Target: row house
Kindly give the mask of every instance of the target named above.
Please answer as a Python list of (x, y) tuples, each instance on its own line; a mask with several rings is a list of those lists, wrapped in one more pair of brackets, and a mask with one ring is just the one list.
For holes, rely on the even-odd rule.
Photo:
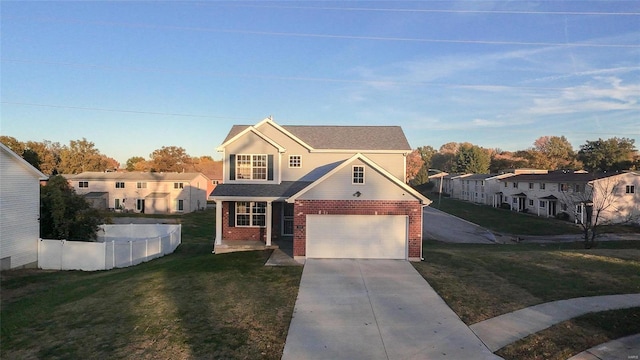
[(154, 214), (188, 213), (205, 208), (207, 203), (207, 193), (211, 180), (201, 173), (168, 173), (146, 172), (84, 172), (76, 175), (65, 175), (65, 177), (76, 192), (81, 195), (96, 208), (103, 210), (107, 210)]
[(555, 217), (562, 213), (569, 219), (577, 223), (587, 220), (587, 207), (593, 207), (594, 211), (601, 210), (600, 217), (601, 222), (618, 223), (637, 222), (640, 215), (640, 201), (637, 194), (637, 190), (640, 185), (640, 174), (635, 172), (590, 174), (585, 172), (561, 171), (556, 171), (545, 174), (524, 174), (511, 176), (500, 180), (502, 190), (500, 191), (503, 202), (508, 204), (512, 210), (547, 217)]

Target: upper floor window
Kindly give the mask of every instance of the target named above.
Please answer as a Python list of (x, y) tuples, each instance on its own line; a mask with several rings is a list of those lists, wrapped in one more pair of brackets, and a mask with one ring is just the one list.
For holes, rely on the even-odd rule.
[(540, 183), (539, 186), (540, 190), (545, 190), (546, 186), (546, 184), (544, 183)]
[(568, 191), (568, 184), (566, 183), (560, 183), (559, 186), (559, 191), (565, 192)]
[(301, 156), (299, 155), (290, 155), (289, 158), (289, 167), (292, 168), (301, 168)]
[(88, 188), (88, 181), (79, 181), (78, 186), (80, 188)]
[(145, 182), (137, 182), (136, 186), (138, 189), (147, 188), (147, 183)]
[(212, 185), (218, 185), (219, 184), (219, 180), (212, 180)]
[(175, 182), (174, 185), (174, 189), (182, 189), (184, 188), (184, 184), (181, 182)]
[(116, 188), (125, 188), (125, 183), (123, 182), (116, 182), (115, 185)]
[(505, 188), (508, 187), (508, 181), (507, 183), (505, 180), (504, 185)]
[(364, 184), (365, 182), (365, 171), (364, 166), (356, 165), (353, 166), (352, 177), (352, 183), (355, 184)]
[(252, 155), (238, 154), (236, 157), (236, 179), (261, 180), (267, 180), (267, 155)]
[(625, 193), (628, 194), (634, 194), (635, 192), (635, 186), (633, 185), (626, 185), (625, 189)]
[(576, 192), (580, 192), (581, 190), (579, 189), (581, 189), (579, 184), (574, 184), (574, 191)]
[(518, 182), (513, 182), (513, 188), (518, 188)]
[(534, 183), (529, 183), (529, 189), (532, 190), (533, 190), (534, 186)]

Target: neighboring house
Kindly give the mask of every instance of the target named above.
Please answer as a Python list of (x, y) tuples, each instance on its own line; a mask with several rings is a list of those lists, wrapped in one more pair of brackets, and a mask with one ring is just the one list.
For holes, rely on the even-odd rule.
[(566, 213), (569, 219), (576, 222), (585, 221), (587, 214), (586, 207), (593, 203), (593, 210), (603, 209), (599, 222), (604, 223), (639, 223), (640, 213), (640, 199), (638, 192), (640, 185), (640, 174), (635, 172), (590, 174), (584, 172), (556, 171), (545, 174), (527, 174), (517, 175), (500, 180), (504, 197), (504, 202), (509, 203), (514, 211), (524, 212), (547, 217), (554, 217), (561, 213)]
[(67, 180), (77, 193), (84, 196), (95, 208), (106, 210), (127, 211), (152, 214), (165, 213), (186, 213), (205, 208), (207, 200), (207, 189), (212, 180), (200, 173), (168, 173), (146, 172), (85, 172), (75, 175), (66, 175)]
[(450, 173), (452, 174), (445, 175), (442, 179), (443, 181), (443, 188), (442, 192), (449, 195), (450, 197), (458, 199), (463, 199), (463, 186), (462, 179), (466, 177), (473, 175), (471, 174)]
[(3, 270), (24, 267), (37, 267), (38, 253), (40, 205), (40, 180), (47, 180), (46, 176), (8, 148), (4, 144), (0, 144), (0, 269)]
[(292, 239), (294, 257), (299, 260), (307, 258), (381, 258), (417, 260), (421, 259), (422, 227), (422, 207), (431, 202), (405, 183), (406, 159), (411, 149), (401, 128), (396, 126), (279, 126), (270, 117), (252, 126), (234, 125), (218, 150), (223, 153), (223, 184), (218, 185), (210, 196), (216, 203), (216, 232), (215, 249), (221, 249), (228, 243), (244, 240), (259, 240), (270, 246), (272, 239)]

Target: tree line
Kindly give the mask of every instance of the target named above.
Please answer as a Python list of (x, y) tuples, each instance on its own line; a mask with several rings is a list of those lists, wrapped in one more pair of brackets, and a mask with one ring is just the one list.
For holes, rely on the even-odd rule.
[(498, 149), (488, 149), (466, 142), (462, 143), (450, 142), (443, 145), (437, 150), (431, 146), (420, 146), (407, 156), (407, 178), (411, 180), (411, 184), (418, 185), (428, 182), (429, 168), (450, 173), (467, 173), (484, 174), (505, 172), (510, 169), (523, 168), (531, 168), (551, 170), (584, 170), (591, 172), (634, 170), (640, 169), (640, 155), (634, 145), (634, 139), (613, 137), (608, 139), (588, 140), (575, 151), (565, 136), (543, 136), (534, 141), (533, 146), (527, 149), (511, 152)]
[[(22, 142), (13, 137), (7, 136), (0, 136), (1, 142), (32, 165), (47, 175), (66, 174), (77, 174), (87, 171), (94, 171), (101, 172), (118, 170), (121, 166), (116, 160), (100, 152), (93, 143), (84, 138), (77, 140), (71, 140), (67, 146), (59, 143), (45, 140), (41, 142), (33, 141)], [(184, 148), (173, 146), (164, 146), (159, 149), (153, 151), (146, 160), (143, 156), (134, 156), (127, 160), (125, 170), (130, 171), (161, 172), (197, 172), (212, 173), (221, 168), (221, 162), (213, 160), (211, 156), (193, 157), (189, 156)]]

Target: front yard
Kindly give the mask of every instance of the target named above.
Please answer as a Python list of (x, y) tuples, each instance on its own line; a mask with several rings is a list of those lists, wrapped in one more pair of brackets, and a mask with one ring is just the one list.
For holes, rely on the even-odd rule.
[[(597, 249), (584, 250), (581, 244), (570, 243), (550, 245), (538, 244), (495, 245), (446, 244), (428, 241), (424, 245), (424, 262), (413, 264), (416, 268), (461, 318), (468, 325), (509, 312), (540, 303), (578, 297), (630, 293), (640, 293), (640, 241), (612, 242), (601, 242)], [(500, 350), (497, 354), (507, 359), (566, 359), (571, 355), (601, 343), (626, 335), (640, 333), (640, 308), (629, 309), (588, 315), (562, 323)]]
[[(269, 251), (211, 255), (214, 212), (208, 210), (179, 217), (183, 227), (183, 243), (174, 254), (130, 268), (88, 273), (26, 270), (3, 272), (1, 286), (1, 331), (0, 358), (30, 358), (189, 359), (212, 358), (248, 359), (279, 359), (282, 354), (302, 272), (302, 267), (264, 267)], [(539, 245), (535, 244), (491, 245), (424, 243), (424, 261), (413, 265), (468, 325), (507, 312), (543, 302), (583, 296), (640, 292), (640, 241), (624, 242), (601, 242), (597, 249), (583, 250), (581, 244)], [(640, 308), (589, 315), (563, 323), (500, 350), (499, 355), (509, 359), (560, 359), (599, 343), (631, 333), (640, 333)]]

